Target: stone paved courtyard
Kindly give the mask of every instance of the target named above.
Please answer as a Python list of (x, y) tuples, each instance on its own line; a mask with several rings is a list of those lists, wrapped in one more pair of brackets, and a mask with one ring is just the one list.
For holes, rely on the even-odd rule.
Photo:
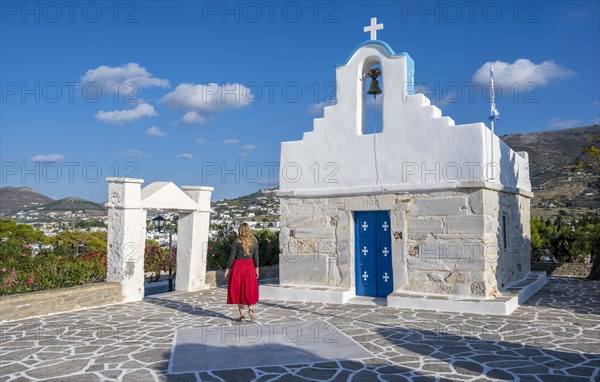
[(379, 306), (262, 302), (256, 306), (260, 324), (286, 323), (313, 320), (325, 321), (352, 338), (373, 354), (372, 358), (351, 361), (323, 362), (179, 374), (167, 374), (174, 334), (177, 328), (208, 328), (217, 325), (236, 325), (234, 308), (225, 304), (225, 289), (215, 288), (198, 293), (175, 293), (159, 295), (136, 303), (121, 304), (6, 323), (1, 328), (0, 381), (54, 380), (59, 381), (251, 381), (420, 381), (443, 380), (470, 381), (495, 380), (546, 381), (591, 381), (600, 379), (600, 282), (562, 278), (550, 278), (549, 283), (511, 316), (490, 316), (409, 310)]

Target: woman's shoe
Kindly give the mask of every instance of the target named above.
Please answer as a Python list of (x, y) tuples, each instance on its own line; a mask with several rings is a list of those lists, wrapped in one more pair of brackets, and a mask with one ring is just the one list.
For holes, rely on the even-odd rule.
[(251, 321), (255, 321), (256, 318), (253, 310), (251, 309), (248, 310), (249, 316)]
[(245, 318), (244, 315), (241, 315), (238, 319), (237, 321), (241, 322), (245, 322)]

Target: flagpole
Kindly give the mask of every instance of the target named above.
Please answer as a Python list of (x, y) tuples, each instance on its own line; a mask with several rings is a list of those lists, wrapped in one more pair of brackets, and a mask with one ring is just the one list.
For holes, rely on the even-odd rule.
[(492, 169), (492, 178), (494, 175), (494, 133), (495, 113), (494, 107), (495, 103), (494, 96), (494, 92), (493, 69), (493, 64), (490, 68), (490, 89), (491, 93), (490, 114), (491, 133), (490, 142), (490, 147), (491, 161), (490, 165)]

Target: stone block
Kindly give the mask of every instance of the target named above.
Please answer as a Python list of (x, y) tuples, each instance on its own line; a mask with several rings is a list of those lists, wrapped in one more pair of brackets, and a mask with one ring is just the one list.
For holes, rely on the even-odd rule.
[(411, 257), (407, 259), (407, 265), (409, 272), (409, 274), (414, 273), (410, 271), (449, 271), (453, 268), (448, 267), (448, 265), (440, 261), (428, 261), (417, 258)]
[(344, 206), (346, 210), (355, 211), (385, 210), (391, 210), (395, 208), (395, 195), (389, 194), (384, 195), (357, 196), (345, 197), (345, 202)]
[(477, 215), (482, 215), (484, 212), (483, 198), (483, 194), (484, 190), (476, 190), (478, 191), (471, 192), (469, 196), (469, 205), (471, 213)]
[(335, 239), (335, 229), (329, 228), (299, 228), (294, 230), (294, 237), (297, 239)]
[(452, 234), (483, 234), (492, 230), (492, 225), (491, 220), (485, 219), (484, 215), (466, 215), (462, 216), (447, 216), (447, 233)]
[(298, 216), (288, 216), (286, 220), (286, 226), (290, 228), (323, 228), (329, 226), (329, 221), (326, 217), (322, 216), (304, 215)]
[(291, 206), (287, 206), (288, 213), (287, 214), (288, 216), (301, 215), (313, 215), (314, 210), (314, 206), (310, 205), (289, 205)]
[(288, 256), (279, 264), (280, 280), (284, 280), (287, 285), (305, 285), (324, 286), (328, 285), (328, 280), (331, 276), (329, 270), (328, 263), (332, 261), (331, 256), (316, 254), (306, 255)]
[(407, 229), (410, 234), (416, 233), (433, 234), (439, 234), (443, 232), (444, 224), (443, 220), (440, 218), (427, 218), (423, 219), (407, 219)]
[(417, 210), (417, 214), (421, 216), (433, 216), (456, 215), (462, 215), (467, 214), (468, 208), (467, 197), (459, 197), (429, 198), (415, 199), (415, 205)]

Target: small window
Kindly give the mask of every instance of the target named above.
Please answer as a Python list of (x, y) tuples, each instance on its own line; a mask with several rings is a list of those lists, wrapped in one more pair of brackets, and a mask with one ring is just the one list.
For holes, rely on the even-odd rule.
[(503, 244), (503, 248), (506, 249), (507, 249), (507, 235), (506, 228), (507, 230), (506, 219), (506, 215), (502, 215), (502, 228)]

